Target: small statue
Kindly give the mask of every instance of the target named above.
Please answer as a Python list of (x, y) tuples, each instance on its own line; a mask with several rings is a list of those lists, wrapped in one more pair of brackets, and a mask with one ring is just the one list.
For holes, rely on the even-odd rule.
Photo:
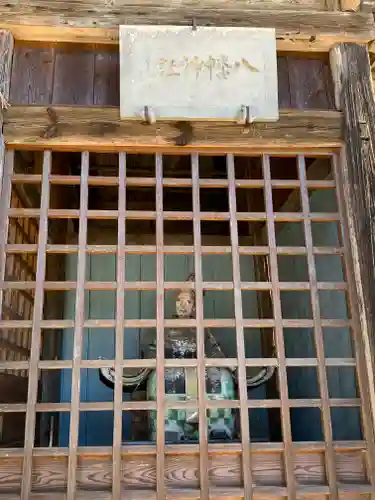
[[(176, 313), (178, 318), (194, 318), (196, 309), (196, 296), (194, 288), (186, 289), (181, 290), (177, 296), (176, 301)], [(195, 275), (196, 274), (192, 273), (188, 276), (187, 281), (189, 283), (193, 283), (195, 280)]]
[[(171, 401), (198, 400), (198, 376), (196, 368), (188, 368), (173, 368), (165, 369), (164, 377), (165, 391), (165, 397)], [(196, 440), (198, 436), (198, 410), (180, 410), (168, 409), (165, 414), (165, 431), (166, 441), (178, 442)], [(237, 384), (237, 369), (208, 367), (205, 371), (206, 385), (206, 396), (208, 400), (236, 400)], [(195, 328), (171, 328), (165, 330), (165, 355), (174, 358), (197, 358), (197, 349)], [(148, 368), (144, 368), (140, 370), (128, 369), (123, 369), (122, 384), (124, 392), (133, 393), (141, 390), (147, 392), (147, 400), (156, 400), (157, 388), (157, 372)], [(208, 439), (232, 440), (235, 434), (235, 411), (229, 408), (207, 410)], [(185, 287), (178, 292), (175, 303), (177, 319), (194, 319), (196, 315), (196, 294), (194, 288), (195, 274), (191, 273), (186, 280), (190, 287)], [(260, 369), (258, 373), (246, 379), (248, 390), (262, 385), (271, 378), (275, 371), (275, 367), (265, 367)], [(212, 333), (206, 328), (206, 344), (205, 349), (208, 357), (226, 357)], [(109, 387), (114, 388), (114, 368), (99, 368), (99, 374), (100, 380)], [(144, 342), (144, 352), (147, 357), (156, 357), (156, 338)], [(149, 411), (149, 432), (151, 441), (156, 439), (156, 411)]]

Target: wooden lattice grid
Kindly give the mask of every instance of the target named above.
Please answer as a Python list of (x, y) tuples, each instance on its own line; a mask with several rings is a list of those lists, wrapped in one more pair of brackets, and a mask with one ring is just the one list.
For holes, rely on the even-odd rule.
[[(310, 181), (306, 174), (306, 158), (302, 154), (295, 157), (298, 179), (274, 179), (271, 173), (270, 156), (260, 156), (262, 171), (261, 179), (237, 179), (233, 154), (226, 155), (226, 176), (221, 179), (200, 177), (198, 153), (191, 155), (191, 178), (167, 178), (163, 176), (163, 155), (155, 154), (155, 176), (144, 178), (126, 176), (126, 153), (119, 153), (118, 175), (111, 177), (90, 176), (90, 154), (81, 153), (81, 175), (56, 175), (51, 172), (52, 152), (44, 152), (43, 174), (17, 174), (13, 172), (14, 151), (7, 151), (1, 203), (0, 246), (1, 263), (0, 272), (1, 288), (0, 305), (2, 312), (1, 329), (32, 330), (29, 360), (4, 358), (0, 363), (2, 370), (27, 370), (29, 378), (28, 395), (26, 404), (1, 404), (2, 412), (26, 412), (25, 441), (23, 453), (22, 499), (28, 498), (32, 488), (33, 455), (37, 412), (70, 412), (67, 499), (74, 500), (77, 488), (79, 420), (80, 411), (114, 411), (112, 489), (113, 498), (121, 498), (122, 413), (126, 410), (157, 410), (156, 469), (157, 499), (166, 498), (164, 414), (161, 408), (199, 409), (200, 496), (207, 499), (210, 494), (210, 483), (207, 475), (210, 445), (207, 437), (206, 411), (219, 405), (205, 398), (205, 367), (237, 367), (239, 383), (238, 400), (220, 402), (220, 408), (239, 409), (240, 418), (243, 495), (248, 498), (259, 489), (252, 477), (252, 443), (248, 414), (251, 408), (280, 408), (285, 466), (285, 486), (274, 493), (293, 498), (310, 490), (297, 484), (294, 465), (295, 447), (293, 442), (290, 412), (292, 408), (319, 407), (322, 417), (327, 483), (331, 498), (337, 498), (339, 489), (336, 471), (335, 447), (331, 414), (332, 408), (345, 407), (361, 408), (366, 446), (373, 441), (367, 401), (365, 395), (366, 377), (360, 358), (325, 358), (323, 328), (350, 328), (356, 344), (361, 341), (357, 329), (355, 297), (350, 282), (350, 260), (343, 200), (338, 189), (338, 212), (310, 211), (309, 190), (335, 189), (340, 173), (337, 158), (328, 154), (335, 176)], [(110, 367), (114, 365), (116, 378), (113, 402), (80, 402), (81, 368)], [(157, 369), (157, 401), (123, 401), (120, 379), (124, 367)], [(165, 397), (164, 376), (165, 368), (196, 367), (198, 378), (198, 401), (169, 402)], [(39, 372), (41, 368), (51, 370), (72, 368), (71, 403), (38, 403)], [(157, 359), (123, 359), (124, 327), (156, 327)], [(114, 328), (116, 337), (115, 359), (111, 360), (82, 360), (84, 328)], [(277, 369), (279, 399), (247, 399), (246, 368), (274, 365)], [(166, 359), (164, 355), (165, 330), (169, 327), (196, 327), (197, 359)], [(42, 329), (74, 329), (73, 360), (41, 360)], [(317, 367), (320, 398), (290, 399), (288, 392), (287, 367), (312, 367)], [(357, 398), (334, 398), (330, 396), (326, 368), (353, 365), (357, 370), (361, 395)], [(205, 329), (217, 327), (236, 328), (237, 358), (205, 358)], [(196, 295), (196, 319), (165, 319), (164, 295), (167, 290), (176, 290), (194, 287)], [(75, 319), (47, 320), (43, 313), (45, 290), (76, 290)], [(156, 319), (126, 319), (123, 298), (127, 290), (152, 290), (156, 292)], [(275, 357), (247, 358), (245, 353), (244, 328), (273, 328), (277, 353)], [(116, 317), (112, 320), (85, 319), (85, 290), (116, 291)], [(285, 353), (284, 328), (313, 328), (316, 358), (288, 358)], [(203, 291), (230, 290), (234, 295), (234, 319), (205, 319), (203, 304)], [(143, 253), (156, 255), (156, 280), (151, 282), (130, 282), (125, 280), (125, 255)], [(164, 254), (193, 254), (196, 280), (192, 283), (167, 282), (164, 273)], [(89, 253), (115, 254), (117, 261), (117, 278), (111, 282), (92, 282), (86, 280), (86, 258)], [(76, 281), (48, 281), (46, 274), (47, 254), (78, 254)], [(232, 255), (233, 278), (231, 282), (203, 282), (202, 255)], [(281, 295), (283, 291), (305, 291), (310, 294), (312, 319), (283, 319)], [(320, 291), (343, 291), (351, 297), (350, 316), (342, 320), (321, 317)], [(245, 319), (243, 314), (242, 291), (267, 291), (271, 299), (272, 318)], [(88, 245), (87, 219), (109, 219), (118, 222), (117, 245)], [(279, 255), (303, 255), (308, 259), (308, 282), (286, 282), (279, 279)], [(318, 281), (315, 263), (316, 255), (337, 255), (345, 257), (345, 279), (341, 282)], [(194, 245), (178, 247), (164, 244), (164, 221), (190, 220), (193, 224)], [(48, 230), (49, 219), (78, 219), (78, 245), (49, 243)], [(126, 244), (126, 221), (143, 219), (156, 221), (156, 245)], [(114, 210), (89, 210), (89, 187), (93, 185), (118, 187), (118, 209)], [(228, 221), (230, 229), (230, 246), (210, 246), (202, 244), (201, 223), (205, 221)], [(169, 186), (188, 187), (192, 193), (192, 211), (163, 211), (163, 189)], [(126, 193), (129, 186), (155, 186), (156, 210), (128, 210)], [(78, 185), (80, 189), (79, 209), (50, 208), (51, 185)], [(40, 208), (26, 208), (11, 204), (12, 189), (20, 183), (33, 183), (41, 185)], [(305, 245), (291, 247), (277, 245), (276, 226), (280, 222), (299, 222), (303, 224)], [(240, 259), (242, 255), (267, 257), (266, 279), (247, 283), (241, 279)], [(200, 211), (200, 191), (217, 187), (228, 191), (229, 208), (227, 212)], [(337, 246), (314, 246), (312, 225), (316, 222), (337, 222), (342, 236)], [(238, 212), (236, 202), (237, 188), (263, 189), (265, 211)], [(34, 299), (33, 314), (23, 312), (15, 319), (6, 317), (7, 295), (15, 290), (29, 292)], [(268, 245), (240, 245), (238, 222), (263, 222), (267, 236)], [(301, 211), (274, 211), (273, 189), (295, 189), (300, 193)], [(14, 220), (24, 229), (23, 220), (38, 220), (37, 240), (26, 241), (11, 237)], [(9, 280), (7, 255), (15, 261), (24, 255), (29, 268), (36, 264), (35, 275), (19, 275)], [(375, 484), (375, 472), (370, 454), (367, 470), (368, 484), (360, 491), (371, 492)]]

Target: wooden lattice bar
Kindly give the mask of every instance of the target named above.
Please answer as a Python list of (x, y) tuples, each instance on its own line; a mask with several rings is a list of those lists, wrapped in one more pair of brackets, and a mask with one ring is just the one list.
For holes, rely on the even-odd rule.
[(31, 491), (32, 465), (32, 457), (35, 435), (36, 410), (38, 378), (38, 362), (40, 357), (42, 338), (42, 332), (41, 323), (43, 316), (44, 295), (43, 284), (46, 274), (46, 254), (45, 250), (48, 237), (48, 210), (50, 198), (50, 191), (49, 176), (51, 169), (51, 152), (44, 152), (43, 167), (40, 226), (38, 240), (36, 280), (37, 284), (35, 292), (35, 297), (32, 326), (31, 349), (29, 368), (29, 383), (27, 401), (25, 432), (25, 453), (23, 465), (23, 478), (21, 494), (22, 500), (26, 500), (29, 496)]
[(114, 500), (121, 499), (121, 456), (122, 434), (122, 393), (121, 380), (124, 351), (123, 325), (125, 317), (124, 303), (125, 295), (125, 248), (126, 242), (125, 223), (126, 201), (126, 156), (124, 152), (119, 155), (119, 208), (118, 231), (117, 272), (116, 316), (116, 335), (115, 368), (114, 411), (113, 457), (113, 481), (112, 490)]
[(87, 181), (89, 173), (89, 153), (82, 153), (81, 172), (81, 185), (79, 231), (79, 244), (77, 270), (77, 283), (75, 313), (75, 322), (73, 356), (72, 381), (72, 391), (69, 433), (69, 450), (68, 477), (68, 483), (67, 496), (68, 500), (74, 500), (76, 492), (77, 462), (78, 434), (79, 430), (79, 414), (81, 367), (82, 350), (83, 340), (84, 316), (85, 305), (84, 304), (84, 287), (86, 276), (86, 259), (85, 246), (87, 242), (87, 222), (88, 200), (88, 186)]
[(296, 494), (295, 478), (293, 471), (293, 463), (294, 457), (292, 445), (292, 440), (290, 416), (288, 405), (288, 388), (285, 358), (285, 349), (283, 336), (281, 304), (278, 271), (277, 257), (276, 246), (277, 248), (275, 229), (275, 216), (272, 199), (271, 175), (269, 157), (263, 156), (262, 160), (265, 183), (265, 196), (267, 215), (267, 228), (270, 252), (270, 276), (272, 285), (273, 299), (273, 311), (275, 322), (275, 328), (277, 351), (277, 355), (279, 363), (279, 375), (280, 397), (282, 409), (281, 413), (283, 433), (283, 439), (285, 448), (284, 455), (287, 487), (288, 491), (288, 497), (295, 498)]
[(229, 184), (230, 233), (231, 237), (232, 249), (233, 282), (234, 290), (234, 301), (238, 366), (239, 390), (240, 402), (242, 453), (242, 465), (244, 473), (244, 495), (246, 499), (252, 497), (252, 490), (253, 486), (250, 447), (250, 442), (251, 438), (247, 410), (247, 397), (245, 356), (244, 333), (242, 303), (239, 252), (238, 251), (239, 244), (238, 237), (238, 230), (236, 218), (236, 196), (235, 181), (234, 160), (233, 155), (227, 155), (227, 172)]
[(208, 475), (202, 472), (208, 470), (208, 442), (206, 418), (207, 409), (206, 400), (206, 382), (205, 357), (205, 342), (203, 296), (203, 287), (202, 258), (201, 249), (202, 245), (201, 238), (200, 215), (200, 199), (199, 168), (199, 156), (195, 153), (192, 157), (192, 184), (193, 188), (192, 192), (193, 200), (194, 224), (194, 253), (196, 310), (197, 328), (196, 332), (197, 338), (197, 368), (198, 386), (199, 418), (200, 468), (200, 480), (201, 496), (203, 500), (209, 499), (209, 486)]
[[(365, 365), (362, 361), (364, 355), (362, 337), (360, 327), (359, 312), (357, 308), (352, 307), (353, 321), (352, 327), (357, 361), (356, 367), (360, 391), (362, 395), (362, 402), (363, 412), (362, 410), (363, 425), (368, 446), (368, 454), (366, 458), (366, 468), (368, 477), (372, 485), (375, 485), (375, 441), (374, 430), (371, 421), (371, 409), (367, 392), (367, 371)], [(348, 222), (346, 218), (346, 208), (344, 200), (344, 195), (345, 191), (344, 184), (344, 177), (341, 167), (340, 157), (335, 156), (333, 160), (334, 169), (337, 185), (339, 210), (341, 218), (342, 242), (345, 253), (345, 272), (347, 277), (353, 276), (353, 266), (351, 253), (351, 249), (349, 243), (349, 235)], [(349, 280), (349, 288), (350, 302), (355, 305), (358, 300), (354, 284), (354, 280)]]
[[(87, 499), (92, 495), (108, 500), (259, 497), (354, 496), (355, 500), (375, 492), (375, 444), (366, 389), (367, 379), (346, 228), (345, 203), (340, 185), (340, 162), (328, 152), (320, 155), (211, 155), (117, 154), (43, 152), (26, 170), (17, 151), (6, 152), (0, 206), (0, 348), (18, 354), (0, 356), (0, 376), (20, 375), (27, 383), (27, 392), (17, 398), (0, 391), (0, 430), (12, 418), (20, 428), (14, 446), (0, 440), (0, 498), (20, 498)], [(191, 334), (193, 350), (171, 356), (171, 337), (182, 338)], [(210, 380), (211, 373), (229, 376), (225, 383), (234, 385), (230, 397)], [(176, 296), (193, 300), (193, 312), (178, 314)], [(139, 378), (127, 393), (126, 377), (147, 373), (147, 381)], [(15, 193), (24, 193), (23, 203), (15, 202)], [(175, 382), (183, 373), (184, 390)], [(103, 373), (114, 378), (103, 383)], [(261, 384), (257, 386), (257, 377), (266, 377)]]
[(311, 223), (309, 219), (309, 196), (308, 189), (306, 185), (306, 167), (304, 157), (298, 156), (298, 163), (299, 177), (301, 185), (301, 197), (303, 213), (305, 217), (304, 224), (306, 244), (308, 254), (307, 258), (308, 262), (309, 276), (314, 323), (314, 336), (318, 361), (318, 372), (322, 406), (322, 415), (325, 441), (327, 446), (326, 454), (327, 456), (326, 462), (328, 482), (331, 490), (333, 499), (337, 499), (337, 487), (336, 468), (334, 460), (334, 456), (332, 430), (332, 424), (329, 405), (329, 395), (328, 384), (324, 360), (324, 345), (323, 332), (321, 322), (317, 278), (315, 268), (314, 254), (312, 253), (313, 241)]
[(164, 413), (165, 401), (165, 364), (164, 345), (165, 339), (164, 324), (164, 253), (162, 249), (164, 245), (163, 190), (162, 180), (163, 178), (163, 155), (157, 154), (155, 159), (156, 187), (156, 242), (156, 277), (157, 281), (156, 304), (156, 357), (157, 355), (156, 368), (157, 383), (156, 390), (157, 413), (156, 420), (156, 447), (157, 451), (156, 464), (156, 480), (157, 500), (163, 500), (166, 494), (165, 489), (165, 438), (164, 429), (165, 417)]

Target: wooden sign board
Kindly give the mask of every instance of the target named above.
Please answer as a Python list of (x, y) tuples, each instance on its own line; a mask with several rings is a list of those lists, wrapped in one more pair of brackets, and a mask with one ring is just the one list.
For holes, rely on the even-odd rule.
[(206, 27), (166, 26), (120, 26), (120, 113), (122, 119), (155, 119), (192, 120), (205, 119), (241, 121), (246, 117), (248, 121), (275, 121), (279, 118), (275, 29)]

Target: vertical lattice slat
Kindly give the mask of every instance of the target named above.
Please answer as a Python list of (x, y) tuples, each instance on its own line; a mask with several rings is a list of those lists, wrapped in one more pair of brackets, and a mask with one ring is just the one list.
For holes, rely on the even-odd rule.
[(191, 163), (192, 171), (192, 185), (193, 207), (194, 256), (196, 305), (196, 320), (197, 364), (199, 415), (199, 441), (200, 463), (200, 479), (201, 499), (208, 500), (209, 493), (208, 472), (208, 452), (207, 429), (206, 406), (205, 402), (206, 398), (205, 377), (205, 345), (203, 319), (204, 319), (203, 300), (201, 245), (200, 199), (199, 174), (199, 158), (198, 154), (193, 154)]
[[(349, 287), (349, 295), (352, 319), (352, 324), (351, 328), (352, 332), (356, 361), (356, 369), (362, 405), (361, 409), (364, 432), (368, 450), (366, 454), (367, 470), (368, 477), (371, 483), (373, 488), (375, 488), (375, 430), (372, 424), (372, 416), (370, 398), (370, 386), (367, 381), (368, 379), (368, 373), (366, 369), (366, 363), (363, 362), (365, 355), (364, 351), (365, 347), (362, 334), (360, 318), (360, 310), (362, 306), (361, 302), (356, 290), (356, 285), (355, 270), (353, 265), (349, 222), (351, 218), (346, 216), (346, 210), (351, 211), (350, 203), (344, 204), (345, 197), (349, 196), (347, 180), (344, 172), (341, 167), (341, 162), (345, 161), (343, 156), (334, 155), (333, 160), (334, 175), (336, 184), (337, 194), (338, 208), (340, 216), (342, 240), (342, 244), (344, 248), (344, 268)], [(353, 305), (359, 303), (359, 307)]]
[(87, 223), (88, 197), (89, 152), (83, 152), (81, 158), (80, 200), (79, 236), (78, 241), (77, 282), (75, 309), (75, 322), (73, 352), (70, 425), (69, 446), (68, 479), (67, 500), (74, 500), (76, 496), (77, 455), (79, 424), (79, 405), (80, 401), (81, 369), (81, 365), (83, 342), (83, 336), (85, 312), (85, 295), (86, 261)]
[(227, 172), (229, 187), (230, 239), (231, 237), (233, 275), (234, 293), (234, 301), (237, 351), (240, 409), (241, 438), (242, 444), (242, 455), (244, 492), (245, 500), (252, 498), (252, 491), (253, 487), (251, 457), (250, 452), (250, 434), (247, 404), (248, 394), (247, 396), (245, 353), (242, 300), (239, 252), (239, 243), (238, 230), (236, 218), (236, 193), (235, 178), (234, 159), (233, 155), (227, 155)]
[(297, 159), (300, 184), (302, 208), (304, 219), (305, 242), (307, 250), (307, 259), (310, 285), (312, 310), (314, 325), (314, 337), (318, 363), (318, 376), (320, 391), (322, 402), (322, 415), (324, 435), (326, 446), (326, 467), (328, 480), (330, 488), (330, 494), (333, 500), (338, 499), (335, 457), (334, 453), (333, 442), (332, 426), (329, 403), (329, 397), (328, 384), (325, 363), (323, 332), (321, 322), (318, 287), (313, 250), (313, 243), (311, 222), (309, 218), (310, 207), (309, 206), (309, 194), (307, 186), (305, 159), (301, 154)]
[(45, 152), (43, 159), (43, 170), (41, 204), (41, 212), (39, 229), (37, 259), (36, 282), (32, 328), (30, 361), (29, 366), (29, 379), (26, 418), (25, 431), (25, 445), (23, 467), (23, 474), (21, 500), (28, 500), (32, 485), (32, 456), (34, 444), (35, 433), (36, 411), (38, 384), (38, 366), (40, 354), (42, 337), (41, 332), (41, 324), (43, 317), (44, 289), (44, 284), (46, 268), (46, 247), (48, 239), (48, 214), (50, 194), (49, 176), (51, 169), (51, 152)]
[(157, 500), (165, 500), (165, 449), (165, 434), (164, 430), (165, 408), (165, 362), (164, 329), (164, 254), (163, 250), (164, 244), (163, 219), (163, 162), (162, 155), (157, 154), (155, 163), (156, 175), (156, 277), (157, 281), (156, 302), (156, 332), (157, 336), (156, 347), (157, 362), (156, 366), (157, 380), (157, 439), (156, 448), (157, 453), (156, 462), (156, 474)]
[(113, 442), (113, 481), (112, 490), (113, 500), (121, 500), (121, 456), (122, 434), (122, 386), (121, 382), (122, 376), (122, 368), (124, 343), (125, 295), (124, 291), (125, 279), (125, 247), (126, 239), (125, 222), (126, 200), (126, 153), (119, 153), (119, 160), (118, 220), (117, 263), (117, 284), (116, 307), (116, 323), (115, 346), (115, 378), (114, 401), (114, 419)]
[(296, 497), (296, 490), (294, 472), (294, 458), (291, 429), (291, 422), (289, 408), (287, 376), (283, 330), (282, 321), (281, 302), (278, 270), (276, 237), (274, 216), (270, 164), (269, 156), (263, 156), (262, 158), (265, 189), (265, 200), (267, 220), (267, 228), (270, 257), (270, 274), (272, 289), (272, 293), (273, 311), (275, 323), (275, 336), (277, 351), (279, 379), (279, 386), (281, 405), (281, 416), (284, 446), (284, 451), (285, 467), (288, 498), (294, 500)]

